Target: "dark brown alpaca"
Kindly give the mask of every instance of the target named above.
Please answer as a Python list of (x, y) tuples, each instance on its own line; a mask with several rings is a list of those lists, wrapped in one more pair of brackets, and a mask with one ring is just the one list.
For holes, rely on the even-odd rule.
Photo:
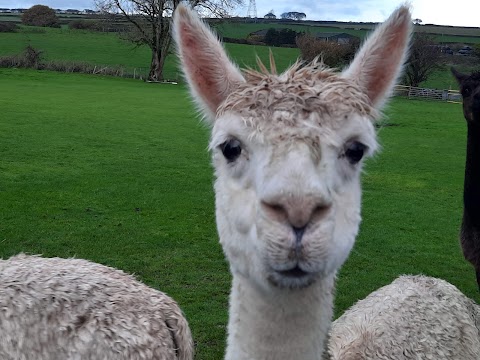
[(464, 184), (464, 210), (460, 238), (464, 256), (468, 261), (472, 263), (476, 271), (477, 284), (480, 290), (480, 72), (475, 72), (470, 75), (461, 74), (452, 67), (452, 72), (460, 86), (460, 91), (463, 97), (463, 110), (465, 118), (467, 121), (467, 143), (466, 160)]

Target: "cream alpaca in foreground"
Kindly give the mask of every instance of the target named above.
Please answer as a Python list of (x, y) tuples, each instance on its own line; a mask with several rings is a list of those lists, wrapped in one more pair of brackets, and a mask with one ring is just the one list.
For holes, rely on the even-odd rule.
[[(180, 4), (174, 16), (174, 34), (184, 73), (194, 99), (211, 127), (210, 147), (215, 168), (216, 216), (219, 237), (230, 266), (233, 279), (230, 302), (226, 359), (311, 360), (326, 357), (326, 341), (331, 324), (335, 275), (351, 251), (360, 223), (360, 176), (363, 158), (375, 153), (377, 142), (373, 124), (392, 90), (406, 56), (411, 28), (411, 17), (407, 7), (400, 7), (370, 37), (347, 69), (338, 74), (316, 62), (307, 65), (297, 64), (278, 75), (272, 58), (270, 72), (260, 63), (261, 73), (250, 69), (242, 73), (228, 58), (220, 43), (194, 12)], [(442, 352), (442, 333), (434, 347), (413, 358), (443, 358), (430, 355)], [(390, 324), (390, 335), (396, 336), (395, 324)], [(395, 283), (380, 291), (397, 288)], [(400, 306), (408, 307), (413, 304), (399, 302)]]
[(6, 260), (0, 260), (0, 359), (5, 360), (170, 360), (178, 359), (193, 360), (193, 344), (189, 326), (178, 305), (168, 296), (143, 284), (121, 271), (80, 259), (43, 258), (38, 256), (19, 255)]
[(402, 276), (390, 284), (372, 293), (346, 311), (332, 326), (329, 345), (331, 360), (374, 360), (387, 359), (391, 360), (424, 359), (447, 360), (480, 360), (480, 336), (478, 326), (480, 322), (480, 307), (465, 296), (454, 286), (443, 280), (422, 276)]

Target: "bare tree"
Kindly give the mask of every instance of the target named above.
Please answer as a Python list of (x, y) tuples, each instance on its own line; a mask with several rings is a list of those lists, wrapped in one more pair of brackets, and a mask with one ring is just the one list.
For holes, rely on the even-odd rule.
[(434, 39), (431, 35), (423, 33), (415, 33), (411, 45), (409, 58), (406, 63), (405, 74), (405, 78), (406, 84), (415, 87), (419, 87), (420, 83), (428, 79), (429, 76), (443, 65), (443, 57), (440, 46), (434, 42)]
[[(94, 0), (97, 8), (102, 11), (111, 14), (119, 13), (129, 22), (133, 25), (133, 30), (129, 39), (137, 44), (144, 44), (150, 47), (152, 54), (149, 74), (148, 79), (151, 81), (158, 81), (163, 80), (163, 70), (166, 58), (168, 54), (171, 42), (171, 37), (170, 20), (174, 10), (182, 0), (99, 0)], [(226, 16), (234, 7), (243, 4), (243, 0), (183, 0), (188, 3), (203, 15), (218, 17)]]

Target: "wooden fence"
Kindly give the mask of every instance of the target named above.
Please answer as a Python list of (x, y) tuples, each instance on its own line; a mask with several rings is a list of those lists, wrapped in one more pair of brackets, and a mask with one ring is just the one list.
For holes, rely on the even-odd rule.
[(434, 89), (422, 88), (400, 85), (395, 86), (394, 95), (397, 96), (401, 96), (412, 99), (420, 99), (436, 101), (444, 101), (454, 103), (461, 103), (462, 99), (461, 95), (458, 90)]

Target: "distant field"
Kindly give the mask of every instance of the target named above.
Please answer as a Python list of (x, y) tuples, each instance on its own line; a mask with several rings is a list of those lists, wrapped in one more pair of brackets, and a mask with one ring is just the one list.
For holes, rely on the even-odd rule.
[[(436, 34), (452, 35), (473, 36), (480, 36), (480, 27), (460, 27), (440, 25), (414, 25), (414, 31), (425, 32)], [(326, 26), (335, 27), (341, 29), (354, 29), (356, 30), (361, 29), (370, 30), (374, 28), (377, 24), (369, 23), (349, 23), (339, 22), (333, 23), (311, 22), (304, 22), (316, 26)]]
[[(147, 74), (151, 55), (149, 50), (146, 46), (136, 47), (126, 41), (119, 38), (117, 34), (77, 30), (21, 27), (21, 31), (14, 33), (0, 33), (0, 56), (20, 53), (28, 44), (43, 51), (46, 60), (61, 60), (86, 62), (98, 65), (115, 66), (121, 66), (131, 73), (135, 67), (137, 73)], [(236, 44), (225, 44), (227, 50), (232, 58), (242, 67), (256, 67), (256, 62), (255, 58), (257, 54), (264, 62), (268, 62), (268, 54), (270, 50), (274, 53), (279, 71), (286, 69), (301, 55), (297, 48), (271, 48), (264, 46), (255, 46)], [(442, 70), (438, 71), (421, 86), (434, 88), (458, 89), (457, 85), (450, 73), (451, 64), (447, 64)], [(165, 78), (181, 80), (175, 55), (169, 55), (165, 67)], [(247, 24), (240, 24), (238, 28), (239, 33), (248, 29)], [(472, 66), (458, 66), (459, 68), (467, 72), (472, 71)], [(222, 24), (218, 28), (219, 32), (222, 28), (232, 31), (233, 27)], [(448, 60), (463, 60), (453, 57)], [(252, 26), (256, 24), (248, 24)]]
[[(0, 56), (20, 53), (28, 44), (43, 51), (46, 60), (57, 60), (82, 61), (100, 65), (122, 66), (129, 70), (136, 68), (146, 72), (150, 64), (151, 52), (146, 46), (137, 47), (130, 43), (119, 38), (117, 34), (64, 29), (22, 27), (18, 33), (0, 33)], [(240, 66), (255, 66), (256, 62), (255, 57), (257, 55), (267, 62), (269, 48), (262, 46), (250, 46), (235, 44), (226, 44), (226, 48)], [(278, 67), (281, 71), (295, 61), (299, 55), (299, 50), (290, 48), (273, 48)], [(179, 79), (176, 63), (176, 56), (170, 55), (167, 60), (165, 67), (165, 78)]]
[[(121, 66), (132, 73), (134, 68), (146, 75), (150, 61), (150, 50), (146, 47), (135, 47), (130, 43), (119, 38), (116, 34), (76, 30), (22, 27), (18, 33), (0, 33), (0, 56), (20, 53), (28, 44), (43, 51), (46, 60), (62, 60), (87, 62), (98, 65)], [(268, 62), (268, 54), (271, 49), (274, 54), (279, 70), (285, 69), (295, 61), (301, 54), (297, 48), (271, 48), (264, 46), (255, 46), (236, 44), (226, 44), (227, 50), (232, 58), (242, 67), (255, 67), (256, 63), (255, 56), (258, 55), (264, 62)], [(434, 88), (449, 88), (456, 89), (457, 85), (450, 73), (450, 63), (442, 69), (437, 72), (422, 86)], [(177, 61), (175, 55), (169, 55), (165, 67), (165, 78), (181, 80), (177, 67)], [(471, 67), (460, 66), (460, 70), (470, 71)], [(239, 31), (243, 31), (241, 27)]]
[(20, 17), (16, 15), (0, 14), (0, 21), (5, 21), (20, 22)]
[[(363, 39), (366, 34), (377, 25), (373, 23), (326, 22), (318, 21), (302, 21), (297, 24), (294, 22), (285, 22), (265, 21), (260, 18), (258, 23), (247, 23), (237, 19), (231, 22), (227, 20), (219, 22), (215, 21), (211, 23), (217, 23), (218, 31), (222, 36), (236, 38), (245, 38), (251, 33), (258, 30), (272, 28), (289, 28), (299, 32), (308, 32), (312, 33), (323, 32), (343, 32), (351, 34)], [(464, 43), (480, 44), (480, 28), (446, 26), (442, 25), (415, 25), (415, 31), (426, 32), (438, 35), (437, 41), (441, 42)], [(66, 24), (71, 21), (77, 19), (83, 19), (94, 20), (98, 18), (85, 15), (67, 15), (63, 14), (58, 16), (61, 23)], [(0, 14), (0, 21), (11, 21), (20, 22), (20, 15), (16, 14)]]
[(362, 39), (368, 32), (368, 30), (341, 29), (324, 26), (307, 25), (305, 24), (300, 25), (279, 23), (230, 23), (226, 21), (214, 26), (219, 34), (226, 37), (239, 38), (246, 38), (251, 33), (259, 30), (273, 28), (279, 29), (286, 28), (292, 29), (298, 32), (312, 33), (313, 34), (319, 32), (345, 32), (356, 36)]
[[(21, 15), (17, 14), (1, 13), (0, 16), (0, 21), (6, 21), (21, 22)], [(83, 15), (69, 15), (63, 14), (61, 15), (57, 15), (61, 23), (62, 22), (68, 22), (77, 19), (83, 19), (87, 18)]]
[[(217, 26), (219, 33), (226, 37), (241, 38), (245, 38), (251, 33), (258, 30), (272, 28), (289, 28), (299, 32), (301, 31), (313, 33), (322, 32), (344, 32), (358, 37), (362, 39), (374, 28), (375, 24), (363, 24), (333, 23), (325, 24), (321, 22), (301, 22), (299, 25), (290, 23), (279, 22), (257, 23), (230, 22), (226, 21)], [(470, 28), (439, 26), (415, 26), (415, 31), (432, 33), (437, 35), (435, 39), (439, 42), (466, 43), (480, 43), (480, 28)]]
[[(191, 325), (196, 344), (198, 360), (223, 359), (230, 278), (215, 229), (211, 165), (207, 151), (208, 129), (198, 123), (184, 87), (179, 85), (161, 85), (116, 78), (0, 68), (0, 258), (22, 252), (66, 257), (73, 256), (89, 259), (134, 273), (143, 281), (170, 294), (179, 302)], [(462, 210), (462, 197), (465, 144), (465, 125), (460, 105), (395, 99), (386, 111), (388, 125), (378, 130), (383, 151), (367, 162), (363, 183), (363, 221), (359, 237), (352, 254), (339, 275), (336, 302), (336, 315), (373, 290), (391, 281), (400, 274), (425, 274), (443, 278), (453, 283), (469, 296), (480, 301), (472, 268), (463, 259), (458, 243), (458, 233)]]

